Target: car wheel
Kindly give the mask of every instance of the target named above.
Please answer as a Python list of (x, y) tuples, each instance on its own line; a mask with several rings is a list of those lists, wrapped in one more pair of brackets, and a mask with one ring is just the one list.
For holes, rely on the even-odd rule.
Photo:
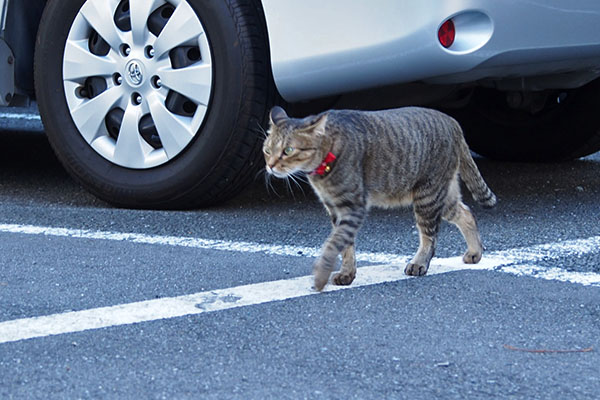
[(39, 27), (35, 61), (36, 93), (42, 118), (50, 141), (58, 157), (69, 172), (90, 191), (104, 200), (119, 206), (141, 208), (185, 208), (215, 204), (226, 200), (238, 192), (253, 178), (260, 163), (260, 126), (264, 126), (275, 93), (270, 71), (265, 25), (262, 12), (252, 0), (49, 0)]
[[(483, 156), (498, 160), (543, 162), (564, 161), (586, 156), (600, 150), (600, 80), (596, 80), (579, 89), (554, 91), (539, 94), (533, 99), (520, 97), (507, 100), (505, 93), (490, 89), (479, 89), (475, 91), (468, 107), (455, 114), (463, 127), (467, 141), (472, 149)], [(515, 102), (528, 104), (526, 108), (515, 109)]]

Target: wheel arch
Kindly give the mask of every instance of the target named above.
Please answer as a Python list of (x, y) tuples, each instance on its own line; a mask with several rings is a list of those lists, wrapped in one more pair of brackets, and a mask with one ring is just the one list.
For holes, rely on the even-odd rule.
[(41, 17), (46, 4), (46, 0), (30, 0), (26, 1), (18, 0), (6, 0), (6, 22), (2, 36), (11, 49), (15, 57), (15, 82), (16, 92), (27, 95), (32, 98), (35, 98), (33, 78), (33, 68), (35, 47), (38, 28)]

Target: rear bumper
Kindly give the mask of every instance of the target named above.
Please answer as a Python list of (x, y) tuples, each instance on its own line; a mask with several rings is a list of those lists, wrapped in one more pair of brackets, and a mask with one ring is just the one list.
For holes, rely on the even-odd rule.
[[(269, 33), (273, 73), (277, 87), (285, 100), (294, 101), (384, 85), (425, 80), (437, 83), (462, 83), (485, 79), (502, 79), (563, 73), (582, 72), (581, 84), (600, 74), (600, 35), (596, 32), (600, 22), (600, 4), (595, 0), (565, 2), (560, 0), (495, 2), (481, 0), (425, 1), (379, 0), (375, 3), (357, 0), (263, 0)], [(442, 48), (437, 39), (438, 27), (449, 18), (454, 18), (457, 32), (455, 44), (448, 49)], [(576, 79), (568, 81), (571, 86), (579, 84)]]

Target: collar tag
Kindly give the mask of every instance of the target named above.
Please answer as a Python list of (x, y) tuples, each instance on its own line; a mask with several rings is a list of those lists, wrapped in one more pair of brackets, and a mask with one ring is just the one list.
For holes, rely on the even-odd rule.
[(330, 151), (326, 156), (325, 158), (319, 166), (312, 172), (311, 171), (311, 175), (316, 175), (323, 176), (327, 174), (331, 171), (332, 167), (332, 163), (336, 160), (336, 156), (332, 153)]

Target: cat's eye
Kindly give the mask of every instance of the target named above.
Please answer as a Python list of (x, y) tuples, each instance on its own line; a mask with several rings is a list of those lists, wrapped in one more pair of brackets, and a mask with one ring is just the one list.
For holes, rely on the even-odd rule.
[(271, 155), (271, 150), (268, 148), (264, 148), (263, 150), (266, 155)]
[(291, 147), (286, 147), (284, 150), (284, 154), (287, 156), (291, 155), (293, 153), (294, 149)]

